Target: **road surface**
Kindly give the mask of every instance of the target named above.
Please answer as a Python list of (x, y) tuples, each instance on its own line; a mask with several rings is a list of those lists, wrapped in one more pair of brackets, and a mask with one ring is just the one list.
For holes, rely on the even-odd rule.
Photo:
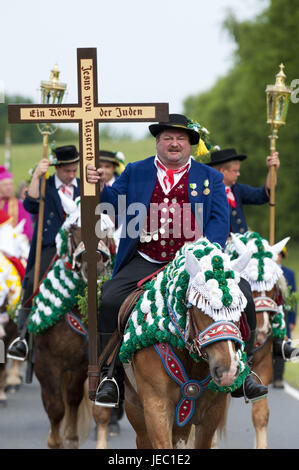
[[(47, 416), (43, 408), (41, 400), (39, 384), (35, 377), (33, 383), (29, 385), (23, 384), (19, 392), (13, 394), (9, 394), (6, 408), (0, 408), (0, 449), (47, 449), (46, 443), (49, 426)], [(269, 391), (269, 398), (270, 416), (268, 438), (269, 449), (299, 449), (299, 435), (298, 431), (299, 415), (299, 393), (294, 391), (294, 396), (289, 393), (293, 390), (288, 386), (283, 390), (273, 389), (270, 384)], [(251, 406), (244, 403), (243, 399), (232, 399), (228, 416), (226, 437), (219, 442), (219, 449), (254, 449), (254, 431), (251, 419)], [(135, 449), (135, 434), (125, 416), (120, 422), (121, 430), (120, 436), (109, 439), (108, 445), (109, 449)], [(82, 447), (84, 449), (94, 449), (96, 444), (93, 430), (88, 439)]]

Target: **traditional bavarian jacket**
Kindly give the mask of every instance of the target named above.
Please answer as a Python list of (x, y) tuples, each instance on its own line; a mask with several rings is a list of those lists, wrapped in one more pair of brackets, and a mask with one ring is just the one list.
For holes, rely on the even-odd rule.
[[(59, 198), (58, 190), (55, 185), (55, 175), (53, 175), (48, 179), (46, 180), (45, 207), (42, 237), (42, 249), (55, 245), (55, 238), (64, 221), (64, 213), (60, 197)], [(36, 243), (37, 235), (37, 229), (38, 223), (36, 222), (35, 226), (26, 269), (26, 274), (34, 266), (35, 260)], [(39, 208), (39, 202), (27, 195), (23, 203), (25, 209), (32, 214), (38, 214)], [(80, 180), (77, 178), (77, 188), (75, 185), (74, 189), (73, 200), (80, 195)]]
[[(140, 240), (137, 247), (138, 251), (143, 255), (160, 262), (170, 261), (174, 258), (175, 254), (186, 241), (193, 242), (202, 235), (200, 222), (197, 224), (189, 202), (188, 189), (188, 174), (186, 171), (177, 184), (166, 194), (164, 193), (160, 183), (157, 179), (150, 203), (144, 227), (141, 233)], [(195, 232), (196, 227), (198, 231)]]
[(230, 206), (230, 231), (234, 233), (245, 233), (248, 229), (244, 212), (243, 205), (261, 205), (269, 201), (269, 199), (266, 193), (265, 186), (260, 187), (256, 188), (245, 184), (237, 183), (230, 187), (235, 197), (236, 205), (235, 209)]
[[(155, 157), (150, 157), (144, 160), (133, 163), (129, 163), (124, 171), (112, 187), (105, 186), (101, 196), (101, 203), (112, 203), (117, 215), (119, 211), (119, 196), (126, 197), (122, 199), (123, 213), (121, 217), (124, 222), (113, 275), (117, 273), (123, 266), (127, 264), (141, 247), (139, 243), (141, 234), (144, 227), (148, 211), (157, 182), (157, 169), (154, 162)], [(184, 189), (188, 195), (188, 201), (191, 205), (191, 210), (194, 216), (198, 216), (198, 211), (202, 210), (202, 217), (203, 223), (202, 234), (212, 242), (217, 242), (224, 246), (229, 233), (229, 212), (227, 198), (223, 181), (223, 175), (217, 171), (192, 159), (191, 165), (185, 181)], [(131, 236), (126, 233), (127, 225), (136, 225), (136, 236)], [(137, 204), (141, 202), (142, 208)]]

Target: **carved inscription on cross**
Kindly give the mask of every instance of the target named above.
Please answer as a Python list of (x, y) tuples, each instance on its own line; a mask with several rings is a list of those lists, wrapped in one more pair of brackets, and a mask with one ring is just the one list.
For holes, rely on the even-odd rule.
[(143, 122), (168, 121), (168, 103), (132, 104), (98, 104), (97, 61), (96, 48), (78, 48), (77, 52), (78, 104), (34, 105), (30, 104), (22, 105), (8, 105), (8, 118), (10, 123), (79, 123), (79, 143), (80, 163), (81, 207), (82, 238), (85, 244), (86, 256), (88, 264), (88, 319), (89, 341), (89, 359), (91, 375), (95, 369), (97, 362), (97, 289), (96, 265), (97, 259), (96, 249), (98, 242), (95, 232), (95, 227), (97, 222), (96, 207), (99, 202), (99, 187), (87, 182), (86, 175), (87, 165), (91, 164), (98, 168), (99, 142), (98, 123), (125, 122)]
[(83, 163), (80, 174), (82, 183), (82, 196), (95, 196), (96, 190), (94, 184), (89, 184), (86, 179), (86, 165), (89, 163), (96, 166), (96, 160), (99, 149), (98, 128), (97, 123), (122, 122), (140, 122), (167, 121), (168, 117), (168, 104), (164, 103), (152, 104), (98, 104), (97, 86), (97, 60), (95, 47), (87, 49), (77, 49), (78, 75), (78, 104), (56, 105), (9, 105), (9, 122), (14, 123), (48, 123), (52, 122), (59, 123), (77, 122), (79, 125), (79, 132), (81, 163)]

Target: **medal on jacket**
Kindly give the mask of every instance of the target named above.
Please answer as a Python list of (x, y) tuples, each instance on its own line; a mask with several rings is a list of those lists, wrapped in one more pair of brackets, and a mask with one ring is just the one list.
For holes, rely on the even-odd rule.
[(205, 189), (203, 190), (203, 194), (206, 195), (208, 195), (210, 192), (210, 190), (208, 186), (209, 186), (209, 181), (210, 180), (206, 179), (203, 184), (204, 184)]
[(198, 193), (195, 189), (197, 188), (197, 184), (195, 183), (190, 183), (189, 186), (191, 190), (192, 188), (191, 195), (192, 196), (197, 196), (198, 194)]

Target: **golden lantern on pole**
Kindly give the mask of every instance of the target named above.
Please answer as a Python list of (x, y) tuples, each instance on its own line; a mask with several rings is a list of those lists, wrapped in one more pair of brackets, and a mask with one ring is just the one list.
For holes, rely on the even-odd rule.
[[(58, 67), (56, 64), (51, 72), (50, 79), (49, 81), (41, 81), (41, 85), (40, 87), (42, 104), (61, 104), (66, 88), (66, 84), (59, 82), (59, 72)], [(35, 265), (33, 285), (33, 292), (36, 292), (39, 284), (41, 259), (42, 239), (44, 215), (44, 206), (46, 182), (46, 175), (43, 175), (41, 180), (39, 204), (39, 208), (35, 256)], [(43, 138), (43, 158), (48, 158), (48, 144), (49, 136), (55, 133), (58, 127), (46, 122), (45, 124), (38, 124), (37, 127)], [(28, 360), (25, 381), (27, 383), (32, 383), (33, 367), (33, 334), (30, 332), (29, 339), (29, 347)]]
[[(285, 124), (291, 91), (285, 84), (286, 75), (283, 70), (285, 65), (280, 64), (280, 71), (276, 76), (276, 80), (275, 85), (267, 85), (266, 89), (267, 105), (267, 122), (270, 126), (271, 133), (269, 137), (270, 139), (270, 152), (272, 156), (276, 150), (276, 141), (278, 138), (278, 131), (279, 127)], [(269, 236), (269, 242), (271, 246), (275, 243), (275, 171), (275, 167), (271, 165), (270, 170), (270, 213)]]
[[(61, 104), (66, 88), (66, 84), (59, 82), (59, 73), (57, 63), (51, 71), (50, 80), (48, 81), (41, 81), (41, 98), (42, 104)], [(39, 283), (40, 266), (41, 256), (42, 236), (42, 232), (44, 216), (44, 202), (46, 179), (46, 175), (44, 175), (41, 182), (39, 211), (37, 235), (35, 265), (34, 282), (34, 293), (37, 288)], [(57, 127), (48, 123), (37, 125), (39, 131), (43, 137), (43, 158), (48, 158), (48, 143), (49, 135), (56, 133)]]

